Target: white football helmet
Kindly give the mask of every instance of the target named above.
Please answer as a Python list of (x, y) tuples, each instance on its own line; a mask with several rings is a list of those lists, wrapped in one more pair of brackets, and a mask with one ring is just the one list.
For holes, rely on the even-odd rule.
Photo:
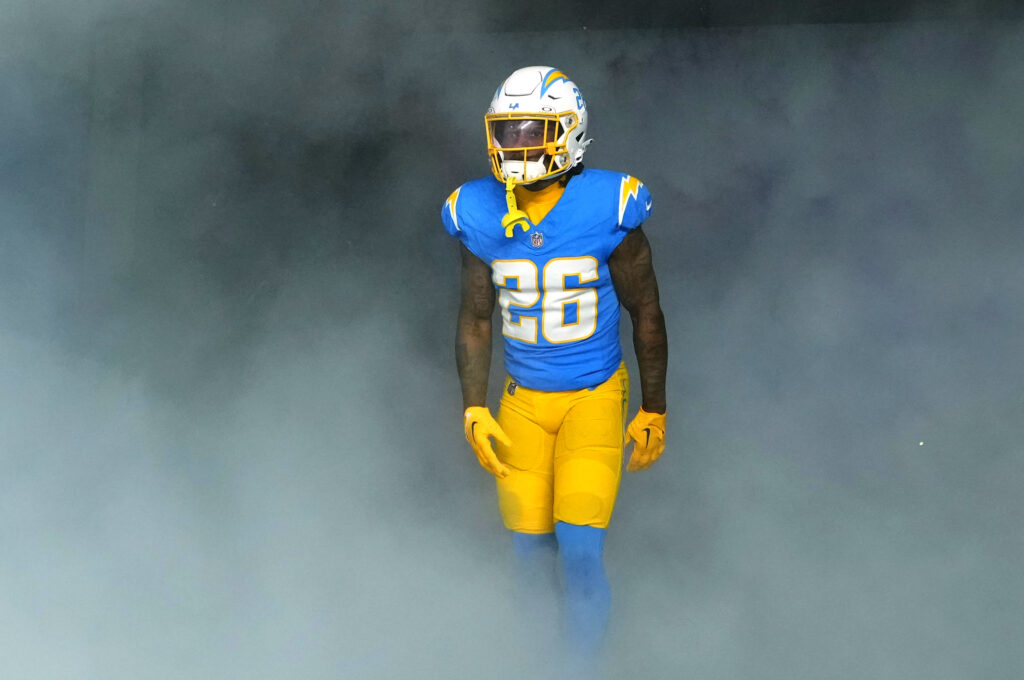
[(587, 124), (586, 103), (575, 84), (562, 71), (544, 66), (532, 66), (516, 70), (498, 88), (484, 117), (493, 175), (503, 183), (526, 184), (563, 174), (581, 162), (586, 146), (593, 140), (586, 138)]

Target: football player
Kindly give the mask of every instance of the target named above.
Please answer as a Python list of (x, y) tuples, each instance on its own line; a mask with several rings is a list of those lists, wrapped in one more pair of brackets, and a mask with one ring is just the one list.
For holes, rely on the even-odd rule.
[[(492, 176), (478, 179), (456, 189), (442, 206), (445, 229), (461, 242), (461, 302), (457, 321), (456, 360), (463, 395), (465, 436), (483, 468), (496, 477), (498, 506), (523, 571), (538, 578), (560, 558), (565, 586), (564, 610), (570, 637), (577, 650), (597, 652), (609, 617), (610, 595), (602, 561), (603, 544), (619, 486), (625, 443), (634, 442), (627, 470), (647, 469), (665, 449), (667, 339), (649, 243), (641, 227), (652, 210), (649, 189), (629, 174), (586, 168), (581, 164), (587, 145), (588, 106), (576, 85), (561, 71), (541, 65), (517, 69), (498, 87), (484, 118)], [(620, 303), (630, 314), (642, 393), (642, 407), (626, 427), (629, 379), (622, 357), (618, 328)], [(491, 355), (492, 315), (496, 301), (501, 311), (506, 377), (497, 417), (493, 418), (485, 402)]]

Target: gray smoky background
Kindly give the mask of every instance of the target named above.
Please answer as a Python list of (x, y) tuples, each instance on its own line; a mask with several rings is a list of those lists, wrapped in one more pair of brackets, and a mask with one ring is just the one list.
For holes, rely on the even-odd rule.
[(1024, 31), (1016, 4), (769, 3), (541, 4), (126, 1), (0, 3), (0, 677), (12, 679), (545, 678), (549, 661), (531, 653), (530, 621), (515, 610), (511, 543), (497, 516), (491, 481), (464, 444), (453, 350), (458, 251), (439, 223), (440, 204), (463, 181), (488, 174), (481, 116), (495, 87), (514, 68), (533, 63), (557, 65), (579, 83), (592, 112), (588, 165), (628, 171), (650, 186), (656, 209), (648, 224), (670, 336), (669, 447), (654, 469), (625, 476), (605, 553), (615, 598), (606, 663), (609, 677), (741, 679), (1017, 679), (1024, 676), (1024, 477), (1024, 184)]

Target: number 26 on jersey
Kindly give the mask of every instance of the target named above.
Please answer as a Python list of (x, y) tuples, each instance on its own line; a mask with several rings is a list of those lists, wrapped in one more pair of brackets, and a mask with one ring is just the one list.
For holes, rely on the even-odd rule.
[[(532, 260), (496, 260), (492, 262), (492, 279), (499, 292), (498, 298), (503, 320), (503, 334), (508, 337), (530, 343), (538, 343), (538, 327), (544, 339), (551, 343), (566, 343), (582, 340), (591, 336), (596, 328), (598, 295), (596, 288), (583, 286), (598, 280), (598, 260), (590, 256), (551, 259), (545, 264), (541, 272)], [(567, 288), (567, 281), (570, 277), (578, 279), (578, 286)]]

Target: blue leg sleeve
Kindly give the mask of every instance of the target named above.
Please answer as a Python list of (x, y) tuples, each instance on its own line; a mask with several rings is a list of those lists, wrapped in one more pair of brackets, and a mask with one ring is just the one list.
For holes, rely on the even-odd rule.
[(611, 602), (610, 589), (605, 573), (602, 558), (603, 545), (606, 531), (598, 528), (558, 522), (556, 526), (556, 534), (565, 577), (566, 599), (565, 615), (570, 642), (577, 653), (593, 658), (600, 650), (608, 620)]
[(547, 602), (555, 601), (558, 593), (557, 562), (558, 544), (554, 533), (542, 534), (528, 534), (513, 531), (513, 543), (517, 570), (517, 587), (520, 596), (534, 601), (541, 600)]
[(515, 599), (523, 636), (530, 653), (541, 656), (550, 652), (545, 647), (554, 643), (552, 631), (557, 629), (560, 592), (557, 570), (558, 544), (554, 533), (540, 534), (531, 534), (512, 532), (516, 566)]
[(513, 545), (517, 563), (525, 571), (545, 570), (553, 570), (558, 544), (554, 533), (540, 534), (530, 534), (518, 532), (512, 532), (513, 538)]

